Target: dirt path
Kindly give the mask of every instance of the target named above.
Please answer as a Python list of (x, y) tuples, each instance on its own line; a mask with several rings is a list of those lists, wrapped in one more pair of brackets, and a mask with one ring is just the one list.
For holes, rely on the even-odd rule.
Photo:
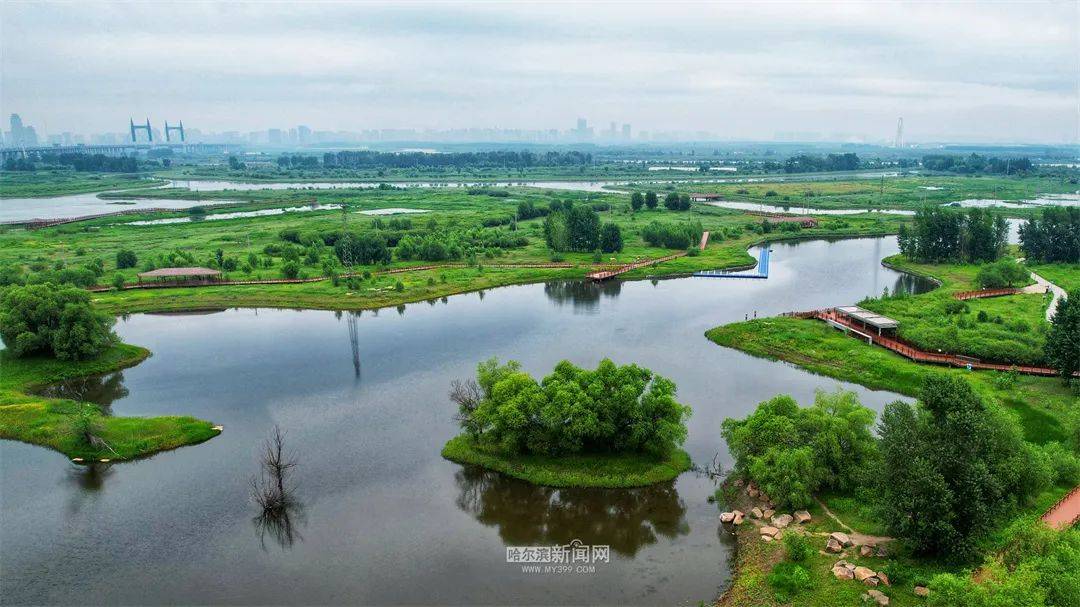
[[(884, 536), (876, 536), (862, 533), (855, 530), (845, 523), (830, 510), (819, 498), (815, 497), (815, 500), (826, 515), (843, 528), (852, 541), (858, 545), (875, 545), (893, 541), (895, 538)], [(828, 535), (826, 532), (820, 535)]]

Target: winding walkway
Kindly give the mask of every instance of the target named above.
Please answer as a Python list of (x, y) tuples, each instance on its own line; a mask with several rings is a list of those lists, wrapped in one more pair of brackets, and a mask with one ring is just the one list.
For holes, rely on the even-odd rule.
[(1022, 291), (1023, 293), (1036, 294), (1045, 293), (1049, 290), (1052, 295), (1052, 299), (1046, 311), (1046, 321), (1050, 323), (1060, 301), (1066, 297), (1066, 293), (1064, 289), (1033, 272), (1032, 271), (1031, 277), (1036, 283), (1025, 287)]

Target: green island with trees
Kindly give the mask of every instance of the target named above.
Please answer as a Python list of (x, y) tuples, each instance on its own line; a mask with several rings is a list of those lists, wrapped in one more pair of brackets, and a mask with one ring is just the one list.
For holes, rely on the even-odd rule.
[(35, 391), (44, 385), (78, 377), (108, 373), (136, 365), (151, 354), (146, 349), (119, 343), (112, 331), (113, 318), (95, 310), (86, 291), (71, 286), (58, 288), (49, 283), (23, 286), (12, 286), (0, 291), (0, 335), (7, 346), (0, 354), (0, 437), (49, 447), (79, 461), (126, 460), (152, 455), (157, 452), (206, 441), (221, 431), (208, 422), (185, 416), (141, 417), (115, 417), (107, 409), (91, 403), (34, 395)]
[(476, 380), (454, 381), (449, 395), (458, 407), (458, 419), (463, 433), (447, 442), (441, 454), (454, 462), (482, 466), (535, 484), (558, 487), (634, 487), (672, 480), (691, 466), (689, 456), (679, 448), (687, 436), (686, 422), (691, 408), (675, 401), (676, 386), (669, 380), (634, 364), (619, 366), (605, 358), (595, 370), (585, 370), (563, 360), (539, 383), (513, 360), (501, 365), (493, 358), (478, 365)]

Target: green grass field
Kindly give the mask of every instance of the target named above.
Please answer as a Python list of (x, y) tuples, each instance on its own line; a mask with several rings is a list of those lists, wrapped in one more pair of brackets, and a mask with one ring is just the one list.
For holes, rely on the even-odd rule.
[(659, 458), (645, 454), (594, 454), (551, 457), (539, 455), (510, 455), (476, 445), (467, 435), (460, 435), (447, 442), (442, 451), (442, 457), (457, 463), (476, 465), (539, 485), (554, 487), (589, 487), (624, 488), (644, 486), (672, 480), (690, 468), (691, 463), (688, 455), (683, 450), (675, 450), (667, 458)]
[[(304, 284), (144, 290), (101, 293), (95, 296), (104, 308), (114, 312), (186, 309), (244, 305), (344, 309), (367, 309), (418, 301), (498, 286), (555, 279), (579, 278), (601, 266), (662, 257), (675, 251), (646, 245), (639, 233), (650, 221), (677, 222), (696, 219), (711, 233), (709, 246), (702, 254), (635, 271), (626, 278), (685, 273), (697, 270), (736, 267), (754, 263), (746, 248), (767, 238), (814, 237), (829, 235), (882, 235), (895, 233), (903, 218), (877, 215), (824, 220), (818, 229), (760, 235), (749, 228), (761, 222), (752, 216), (699, 205), (686, 213), (661, 209), (630, 212), (627, 195), (545, 191), (520, 187), (507, 196), (471, 195), (462, 190), (338, 190), (314, 192), (266, 191), (244, 193), (246, 201), (225, 207), (205, 206), (210, 215), (227, 211), (288, 207), (316, 198), (321, 203), (347, 205), (347, 212), (332, 210), (291, 213), (282, 215), (143, 226), (127, 225), (136, 220), (187, 216), (185, 212), (136, 215), (101, 219), (34, 231), (9, 229), (0, 233), (0, 266), (13, 265), (27, 271), (55, 268), (59, 264), (76, 267), (101, 258), (106, 270), (98, 282), (109, 285), (117, 273), (133, 283), (145, 260), (178, 251), (192, 254), (196, 265), (207, 265), (217, 249), (243, 263), (251, 254), (271, 266), (228, 272), (226, 278), (240, 280), (282, 278), (283, 260), (263, 253), (267, 246), (286, 244), (279, 235), (282, 230), (339, 231), (343, 223), (351, 230), (372, 230), (375, 219), (359, 211), (393, 207), (423, 209), (430, 212), (410, 216), (410, 234), (426, 234), (432, 221), (442, 229), (466, 228), (515, 214), (519, 200), (546, 207), (553, 199), (608, 204), (612, 210), (600, 212), (601, 221), (619, 224), (626, 247), (620, 254), (603, 255), (599, 264), (591, 253), (564, 253), (558, 257), (574, 265), (571, 269), (500, 269), (499, 264), (548, 263), (553, 259), (544, 242), (541, 218), (518, 222), (516, 233), (528, 237), (526, 247), (499, 250), (476, 258), (482, 268), (437, 270), (368, 279), (357, 289), (333, 285), (328, 281)], [(320, 276), (322, 260), (334, 259), (331, 247), (319, 246), (319, 262), (301, 266), (301, 276)], [(122, 248), (135, 252), (140, 261), (136, 268), (116, 269), (116, 255)], [(394, 260), (388, 267), (354, 267), (356, 271), (378, 272), (427, 262)], [(230, 198), (229, 192), (216, 192), (222, 201)], [(400, 279), (403, 291), (392, 290)]]
[(124, 189), (142, 188), (165, 181), (153, 178), (148, 174), (91, 173), (62, 170), (32, 172), (6, 171), (0, 173), (0, 198), (46, 197)]
[[(888, 266), (918, 275), (934, 277), (942, 286), (929, 293), (913, 297), (876, 298), (862, 302), (864, 307), (900, 321), (898, 333), (901, 338), (927, 351), (941, 351), (972, 356), (985, 361), (1022, 365), (1044, 365), (1043, 347), (1048, 326), (1045, 319), (1045, 311), (1050, 299), (1042, 294), (1022, 294), (1003, 297), (968, 300), (959, 305), (953, 296), (955, 292), (978, 289), (975, 278), (980, 266), (972, 264), (922, 264), (910, 262), (900, 254), (883, 260)], [(1073, 267), (1070, 273), (1080, 275), (1080, 268)]]
[[(93, 360), (69, 362), (44, 357), (16, 358), (0, 350), (0, 437), (43, 446), (56, 450), (69, 457), (90, 460), (108, 459), (112, 461), (128, 460), (148, 456), (158, 452), (205, 441), (218, 435), (211, 423), (188, 416), (136, 417), (116, 417), (94, 404), (39, 396), (28, 393), (42, 386), (76, 377), (105, 373), (136, 365), (151, 354), (146, 349), (120, 343)], [(79, 416), (88, 416), (98, 428), (96, 433), (109, 447), (93, 447), (81, 439), (75, 425)]]

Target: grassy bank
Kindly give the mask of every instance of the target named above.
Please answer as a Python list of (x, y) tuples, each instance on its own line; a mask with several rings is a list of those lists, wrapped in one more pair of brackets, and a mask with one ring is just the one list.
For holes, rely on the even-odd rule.
[(536, 455), (508, 455), (476, 445), (467, 435), (460, 435), (447, 442), (442, 451), (442, 457), (458, 463), (476, 465), (539, 485), (555, 487), (590, 487), (623, 488), (643, 486), (671, 480), (690, 468), (690, 458), (683, 450), (675, 450), (667, 458), (657, 458), (646, 454), (560, 456), (556, 458)]
[(165, 183), (161, 180), (153, 179), (144, 174), (93, 173), (63, 170), (30, 172), (6, 171), (0, 173), (0, 198), (10, 198), (47, 197), (145, 187), (158, 183)]
[[(879, 297), (865, 300), (862, 306), (900, 321), (898, 332), (901, 338), (927, 351), (942, 351), (972, 356), (982, 360), (1021, 365), (1045, 365), (1043, 348), (1048, 325), (1045, 320), (1045, 311), (1050, 299), (1042, 294), (1022, 294), (1003, 297), (968, 300), (962, 303), (955, 301), (955, 292), (979, 289), (976, 278), (981, 267), (975, 264), (925, 264), (912, 262), (901, 255), (894, 255), (883, 260), (888, 267), (917, 275), (933, 277), (941, 286), (930, 293), (912, 297)], [(1080, 274), (1075, 268), (1073, 274)]]
[[(28, 358), (13, 358), (5, 351), (0, 352), (0, 438), (44, 446), (58, 451), (71, 458), (125, 460), (148, 456), (158, 452), (205, 441), (217, 435), (211, 423), (187, 416), (139, 417), (113, 417), (108, 410), (91, 403), (37, 396), (29, 393), (42, 386), (72, 378), (112, 372), (138, 364), (151, 354), (146, 349), (120, 343), (93, 360), (71, 362), (42, 357)], [(77, 425), (81, 420), (94, 428), (94, 434), (102, 439), (109, 447), (91, 445), (81, 438)]]
[(1065, 440), (1066, 432), (1063, 420), (1077, 404), (1077, 399), (1059, 379), (1019, 375), (1014, 377), (1003, 373), (987, 371), (968, 371), (915, 363), (897, 354), (847, 336), (822, 322), (814, 320), (779, 317), (731, 324), (709, 330), (705, 335), (716, 344), (741, 350), (753, 355), (792, 363), (818, 374), (880, 390), (888, 390), (914, 397), (928, 374), (944, 373), (964, 376), (983, 397), (1001, 404), (1018, 415), (1027, 440), (1037, 443)]

